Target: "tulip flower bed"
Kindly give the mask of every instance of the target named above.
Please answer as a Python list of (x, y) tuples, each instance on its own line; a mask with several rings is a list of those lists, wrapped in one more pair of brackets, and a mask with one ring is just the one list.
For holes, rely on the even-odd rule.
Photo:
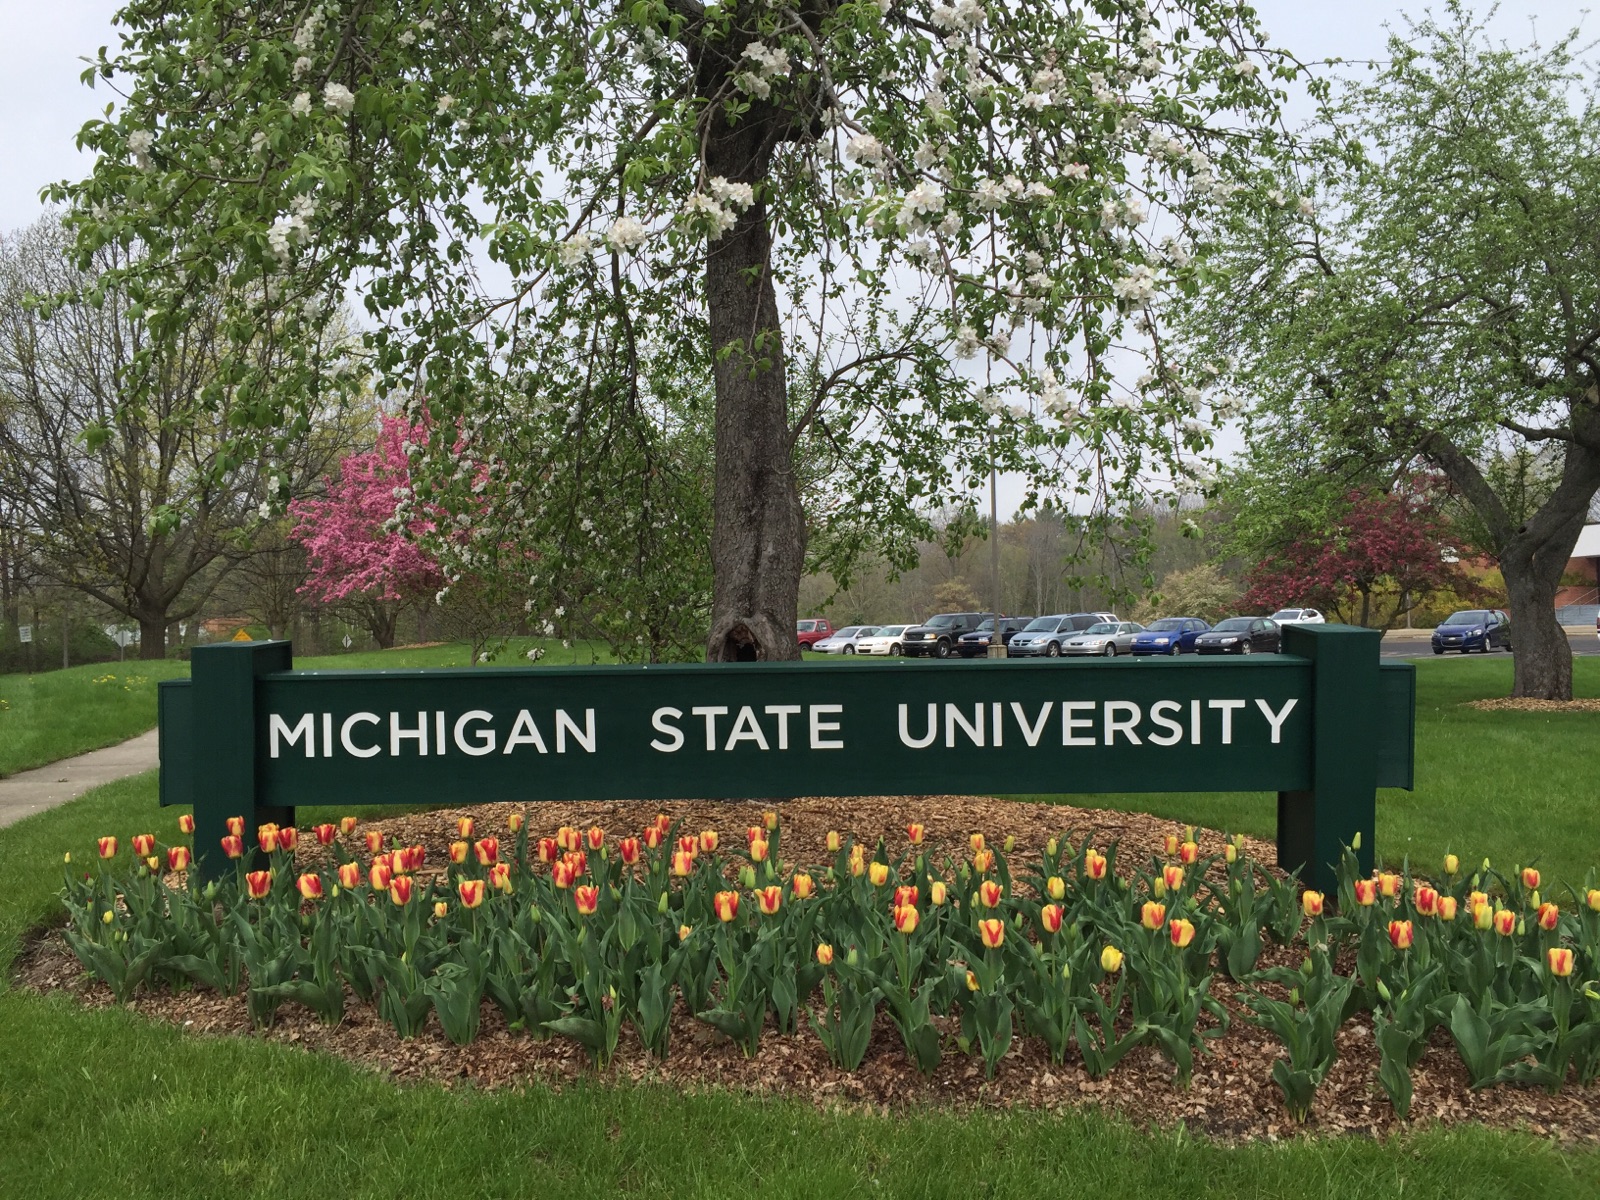
[(857, 842), (845, 831), (795, 837), (777, 812), (718, 835), (703, 814), (746, 810), (707, 806), (625, 830), (573, 823), (544, 836), (496, 805), (425, 841), (417, 831), (434, 817), (262, 832), (269, 870), (254, 870), (241, 840), (226, 843), (237, 868), (204, 891), (188, 886), (188, 837), (103, 845), (101, 862), (67, 864), (65, 945), (111, 999), (224, 1029), (250, 1026), (426, 1075), (463, 1073), (495, 1083), (576, 1059), (634, 1077), (733, 1082), (871, 1101), (945, 1099), (1056, 1104), (1089, 1100), (1228, 1133), (1268, 1133), (1313, 1116), (1325, 1128), (1381, 1127), (1412, 1115), (1418, 1087), (1427, 1117), (1487, 1116), (1497, 1109), (1580, 1137), (1600, 1137), (1593, 1085), (1600, 1068), (1600, 889), (1543, 895), (1537, 870), (1445, 867), (1430, 881), (1401, 872), (1360, 879), (1347, 855), (1337, 897), (1308, 892), (1264, 863), (1260, 845), (1178, 830), (1149, 838), (952, 836), (948, 816)]

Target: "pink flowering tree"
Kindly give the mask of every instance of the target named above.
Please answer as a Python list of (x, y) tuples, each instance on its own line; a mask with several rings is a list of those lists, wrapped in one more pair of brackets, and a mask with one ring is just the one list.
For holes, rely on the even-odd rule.
[(411, 490), (406, 442), (424, 440), (427, 432), (398, 418), (384, 416), (374, 449), (342, 459), (338, 480), (328, 479), (324, 498), (293, 501), (288, 510), (295, 522), (291, 537), (306, 548), (310, 576), (301, 591), (317, 601), (356, 614), (382, 649), (394, 645), (397, 618), (407, 606), (422, 602), (438, 590), (444, 579), (434, 560), (416, 540), (428, 531), (423, 520), (396, 529), (394, 519), (397, 505)]

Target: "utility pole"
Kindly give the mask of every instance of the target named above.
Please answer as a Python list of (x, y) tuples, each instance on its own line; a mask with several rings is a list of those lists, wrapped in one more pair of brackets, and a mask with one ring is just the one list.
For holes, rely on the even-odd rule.
[(62, 669), (67, 669), (70, 664), (70, 591), (64, 594), (63, 603), (62, 659)]
[(987, 653), (990, 658), (1006, 657), (1006, 652), (1001, 632), (1001, 606), (998, 534), (997, 476), (992, 437), (991, 438), (991, 527), (990, 532), (991, 554), (991, 592), (993, 608), (991, 633)]

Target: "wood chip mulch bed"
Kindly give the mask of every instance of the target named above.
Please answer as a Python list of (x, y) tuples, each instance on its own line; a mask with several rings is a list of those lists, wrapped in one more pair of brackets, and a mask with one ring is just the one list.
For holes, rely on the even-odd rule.
[(1589, 713), (1600, 712), (1600, 698), (1580, 698), (1566, 701), (1530, 698), (1507, 697), (1475, 700), (1466, 702), (1467, 706), (1483, 711), (1508, 711), (1550, 713)]
[[(1134, 1049), (1103, 1081), (1091, 1080), (1071, 1054), (1063, 1066), (1052, 1065), (1042, 1041), (1019, 1034), (992, 1081), (985, 1081), (980, 1058), (961, 1055), (951, 1044), (935, 1074), (924, 1078), (910, 1065), (893, 1025), (880, 1013), (867, 1057), (855, 1074), (835, 1069), (809, 1027), (787, 1036), (768, 1030), (754, 1059), (678, 1006), (667, 1060), (655, 1060), (626, 1026), (616, 1058), (600, 1079), (657, 1083), (685, 1091), (716, 1088), (800, 1098), (817, 1105), (895, 1112), (927, 1108), (1056, 1110), (1089, 1105), (1120, 1113), (1139, 1124), (1178, 1125), (1227, 1141), (1284, 1138), (1302, 1133), (1387, 1135), (1404, 1129), (1377, 1082), (1378, 1058), (1369, 1015), (1356, 1016), (1339, 1034), (1339, 1057), (1322, 1086), (1304, 1131), (1288, 1118), (1269, 1074), (1282, 1044), (1249, 1021), (1233, 985), (1220, 975), (1213, 987), (1233, 1015), (1231, 1030), (1198, 1056), (1190, 1088), (1177, 1088), (1170, 1063), (1149, 1046)], [(403, 1081), (489, 1089), (538, 1082), (554, 1086), (594, 1076), (579, 1046), (558, 1036), (539, 1041), (509, 1029), (498, 1009), (485, 1000), (480, 1037), (467, 1047), (449, 1044), (432, 1015), (423, 1034), (407, 1042), (351, 995), (343, 1023), (327, 1027), (299, 1005), (284, 1004), (271, 1028), (252, 1033), (243, 999), (202, 992), (142, 994), (129, 1008), (198, 1036), (253, 1036), (337, 1055)], [(921, 820), (937, 847), (962, 847), (969, 832), (983, 831), (994, 843), (1015, 835), (1019, 853), (1065, 831), (1077, 842), (1092, 831), (1097, 846), (1120, 841), (1124, 858), (1157, 853), (1173, 822), (1143, 815), (954, 796), (882, 798), (807, 798), (773, 803), (783, 820), (783, 855), (788, 862), (821, 863), (829, 828), (901, 843), (907, 821)], [(1447, 1032), (1439, 1028), (1414, 1074), (1413, 1125), (1477, 1122), (1577, 1143), (1600, 1143), (1600, 1088), (1569, 1085), (1554, 1097), (1541, 1090), (1504, 1086), (1473, 1092)], [(551, 804), (528, 810), (530, 834), (552, 832), (560, 824), (600, 825), (615, 837), (642, 828), (659, 811), (734, 838), (761, 817), (762, 803), (720, 802)], [(54, 929), (32, 937), (15, 967), (15, 984), (40, 992), (65, 990), (89, 1007), (112, 1007), (110, 989), (88, 977)], [(370, 822), (406, 843), (425, 843), (430, 864), (443, 860), (457, 815), (472, 815), (482, 832), (503, 829), (512, 805), (487, 805)], [(1300, 951), (1268, 948), (1260, 964), (1299, 963)], [(1247, 840), (1248, 852), (1259, 861), (1275, 861), (1271, 843)], [(1200, 833), (1202, 853), (1218, 852), (1222, 837)]]

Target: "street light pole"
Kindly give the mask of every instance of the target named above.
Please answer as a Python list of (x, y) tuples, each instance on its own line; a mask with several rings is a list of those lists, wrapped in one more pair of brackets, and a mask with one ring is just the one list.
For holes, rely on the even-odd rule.
[(994, 455), (992, 437), (990, 444), (991, 454), (991, 527), (990, 531), (991, 553), (991, 596), (993, 608), (991, 633), (986, 656), (993, 658), (1006, 657), (1006, 651), (1001, 633), (1001, 608), (998, 533), (997, 472)]

